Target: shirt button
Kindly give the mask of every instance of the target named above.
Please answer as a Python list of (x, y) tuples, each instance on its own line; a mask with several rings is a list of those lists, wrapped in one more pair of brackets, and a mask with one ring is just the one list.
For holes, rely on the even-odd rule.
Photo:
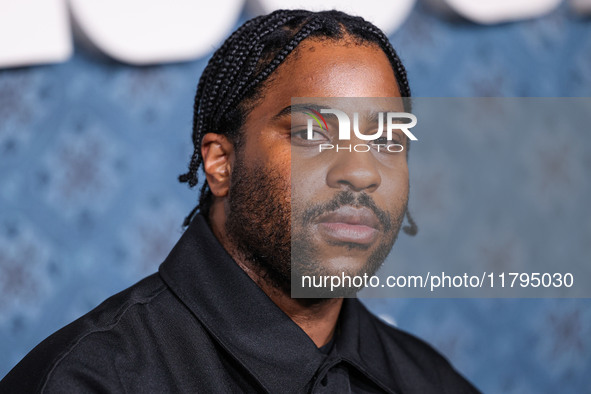
[(321, 384), (324, 386), (326, 386), (328, 382), (327, 380), (327, 376), (324, 376), (322, 380), (321, 379)]

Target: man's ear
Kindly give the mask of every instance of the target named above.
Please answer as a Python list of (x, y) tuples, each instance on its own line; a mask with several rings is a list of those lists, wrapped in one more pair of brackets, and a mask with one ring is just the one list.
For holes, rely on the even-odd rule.
[(226, 136), (220, 134), (208, 133), (203, 136), (202, 140), (201, 151), (203, 160), (204, 170), (209, 187), (213, 195), (217, 197), (223, 197), (227, 195), (229, 190), (231, 169), (234, 149), (233, 145)]

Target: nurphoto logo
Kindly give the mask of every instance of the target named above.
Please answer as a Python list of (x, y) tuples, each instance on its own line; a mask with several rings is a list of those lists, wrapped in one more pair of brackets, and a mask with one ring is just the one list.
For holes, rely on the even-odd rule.
[[(409, 130), (417, 124), (417, 119), (415, 115), (405, 112), (381, 112), (377, 113), (377, 120), (378, 126), (375, 132), (369, 134), (365, 134), (360, 131), (359, 122), (359, 112), (353, 112), (353, 125), (352, 129), (355, 136), (359, 139), (365, 141), (371, 141), (373, 144), (360, 144), (344, 146), (326, 143), (319, 144), (319, 152), (330, 150), (354, 152), (368, 152), (373, 148), (380, 152), (380, 150), (386, 151), (392, 153), (403, 152), (404, 146), (399, 143), (392, 143), (394, 130), (400, 130), (409, 140), (416, 141), (417, 139), (413, 133)], [(345, 141), (351, 140), (351, 121), (348, 115), (343, 111), (332, 108), (321, 108), (319, 112), (311, 108), (307, 108), (308, 112), (303, 112), (311, 117), (307, 122), (307, 140), (314, 140), (314, 122), (318, 125), (322, 131), (328, 131), (328, 125), (322, 114), (331, 114), (335, 116), (338, 122), (338, 141)], [(384, 136), (384, 123), (386, 123), (386, 132)], [(381, 144), (377, 141), (385, 141)]]

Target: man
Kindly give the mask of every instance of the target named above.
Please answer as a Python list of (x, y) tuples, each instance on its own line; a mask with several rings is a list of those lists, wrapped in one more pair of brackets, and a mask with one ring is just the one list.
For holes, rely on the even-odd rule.
[[(393, 155), (377, 165), (369, 156), (334, 157), (316, 169), (315, 179), (321, 179), (310, 192), (292, 190), (315, 174), (292, 172), (292, 158), (305, 156), (318, 137), (307, 138), (292, 127), (293, 118), (302, 115), (291, 104), (291, 97), (362, 97), (397, 98), (410, 96), (405, 70), (384, 34), (365, 20), (337, 12), (279, 11), (247, 21), (216, 52), (202, 74), (196, 93), (193, 132), (195, 150), (187, 173), (179, 178), (194, 187), (201, 167), (206, 177), (199, 204), (184, 221), (188, 229), (157, 272), (106, 302), (45, 340), (5, 377), (0, 386), (3, 392), (313, 392), (467, 393), (477, 391), (427, 344), (379, 321), (354, 298), (295, 299), (290, 296), (292, 247), (315, 251), (316, 272), (336, 272), (337, 267), (358, 272), (378, 253), (381, 261), (393, 244), (405, 214), (408, 196), (408, 172), (406, 154)], [(317, 249), (326, 247), (332, 257), (324, 260)], [(400, 144), (407, 149), (408, 141), (400, 139)]]

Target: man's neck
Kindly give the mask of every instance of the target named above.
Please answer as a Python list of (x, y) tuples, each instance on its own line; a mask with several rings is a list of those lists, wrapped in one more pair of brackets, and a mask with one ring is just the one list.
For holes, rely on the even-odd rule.
[(273, 285), (259, 267), (255, 267), (235, 246), (228, 237), (224, 229), (225, 217), (218, 217), (220, 210), (213, 209), (209, 218), (209, 223), (213, 233), (225, 249), (235, 261), (245, 272), (281, 310), (291, 318), (310, 338), (320, 348), (330, 341), (334, 333), (341, 308), (343, 300), (339, 298), (331, 299), (293, 299), (288, 292)]

